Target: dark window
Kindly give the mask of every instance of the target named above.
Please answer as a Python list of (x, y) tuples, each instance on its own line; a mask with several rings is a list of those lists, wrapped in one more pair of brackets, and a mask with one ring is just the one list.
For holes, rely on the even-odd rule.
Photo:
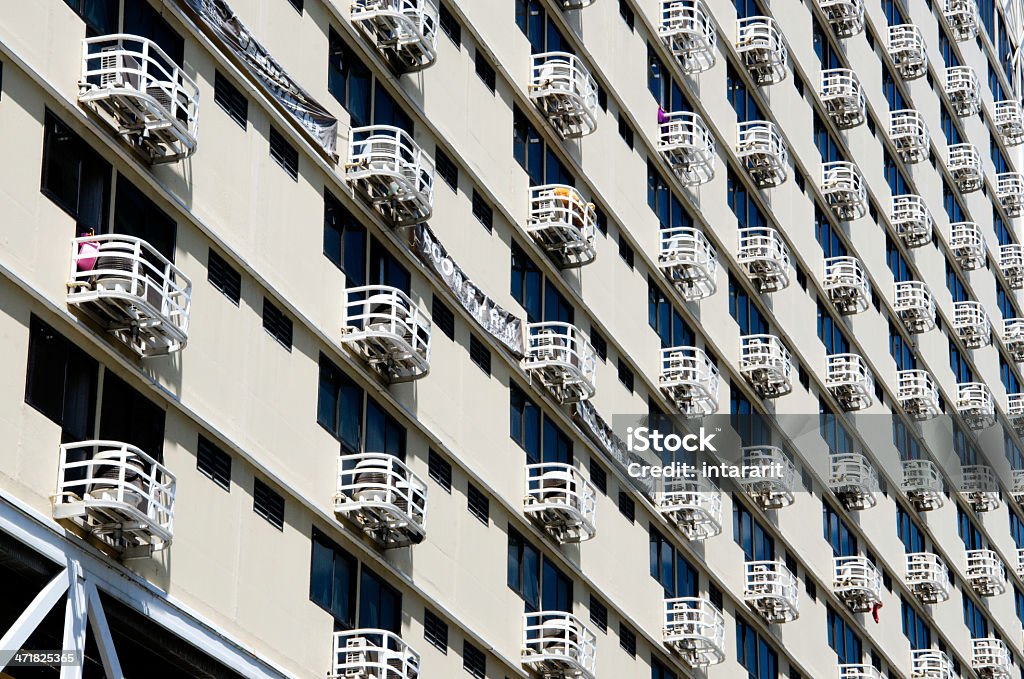
[(282, 134), (271, 126), (269, 135), (270, 153), (272, 157), (291, 177), (297, 181), (298, 177), (298, 168), (299, 158), (297, 149), (290, 144)]
[(442, 331), (445, 335), (454, 340), (455, 333), (454, 328), (454, 313), (441, 299), (437, 294), (432, 294), (431, 319), (434, 326)]
[(311, 573), (310, 578), (310, 600), (317, 604), (332, 614), (337, 624), (343, 627), (351, 628), (355, 623), (356, 580), (357, 560), (314, 528), (312, 540)]
[(489, 524), (489, 500), (478, 488), (471, 483), (467, 484), (467, 505), (469, 512), (479, 520), (485, 524)]
[[(147, 2), (124, 2), (124, 33), (150, 39), (158, 45), (175, 64), (182, 65), (184, 56), (184, 40), (170, 25), (162, 15)], [(164, 63), (164, 67), (169, 69), (171, 65)]]
[(389, 125), (403, 129), (411, 138), (414, 134), (413, 121), (387, 90), (379, 78), (375, 83), (373, 105), (373, 125)]
[(543, 299), (542, 294), (542, 277), (539, 268), (519, 246), (513, 242), (511, 249), (511, 292), (513, 296), (525, 309), (528, 322), (532, 323), (541, 321)]
[(125, 442), (136, 446), (157, 460), (162, 461), (165, 419), (165, 411), (109, 371), (105, 371), (104, 378), (99, 434), (100, 439)]
[(464, 670), (477, 679), (484, 679), (486, 672), (486, 657), (483, 651), (477, 648), (467, 640), (464, 640), (463, 647), (463, 666)]
[(358, 624), (360, 628), (381, 629), (398, 634), (401, 626), (402, 610), (402, 598), (400, 592), (386, 582), (372, 571), (364, 566), (361, 570), (360, 577)]
[(619, 491), (618, 504), (620, 513), (632, 524), (635, 520), (635, 502), (626, 491)]
[(64, 0), (68, 5), (83, 19), (90, 30), (96, 35), (108, 35), (118, 32), (118, 20), (120, 0)]
[[(157, 207), (149, 197), (121, 175), (118, 179), (114, 211), (113, 232), (139, 238), (143, 240), (164, 257), (173, 262), (175, 258), (176, 224), (167, 214)], [(154, 266), (160, 266), (159, 262), (154, 262)]]
[(279, 530), (283, 530), (284, 522), (284, 498), (273, 490), (265, 483), (258, 478), (254, 480), (253, 497), (253, 509), (255, 513), (263, 518)]
[(324, 254), (340, 269), (345, 273), (347, 287), (363, 286), (366, 282), (366, 264), (367, 242), (366, 230), (351, 212), (347, 209), (331, 194), (325, 190), (324, 233)]
[(632, 394), (634, 387), (634, 373), (620, 356), (617, 362), (617, 371), (619, 380)]
[(627, 652), (626, 653), (632, 657), (636, 657), (636, 634), (624, 623), (620, 621), (619, 628), (619, 635), (620, 647)]
[(541, 413), (536, 404), (520, 389), (513, 384), (510, 388), (510, 436), (527, 454), (528, 459), (540, 461), (541, 452)]
[(263, 305), (263, 328), (283, 346), (291, 352), (293, 335), (293, 323), (291, 319), (266, 298), (264, 298)]
[(621, 112), (618, 115), (618, 132), (620, 136), (631, 150), (634, 148), (634, 132), (625, 116)]
[(457, 47), (461, 47), (461, 26), (448, 8), (442, 1), (439, 5), (439, 18), (438, 22), (442, 30)]
[(590, 340), (595, 352), (603, 361), (607, 360), (607, 355), (608, 349), (606, 340), (595, 327), (591, 326), (590, 335)]
[(651, 661), (651, 679), (677, 679), (677, 675), (666, 666), (652, 656)]
[(536, 611), (540, 601), (540, 557), (536, 548), (532, 545), (517, 532), (510, 528), (508, 536), (507, 569), (507, 585), (525, 601), (527, 611)]
[(622, 233), (620, 232), (618, 240), (618, 250), (620, 256), (630, 269), (633, 269), (635, 264), (635, 254), (633, 248), (628, 243)]
[(218, 70), (215, 74), (215, 84), (214, 101), (237, 123), (244, 129), (247, 124), (248, 101), (242, 92), (237, 88)]
[(607, 494), (607, 473), (595, 459), (591, 457), (589, 465), (590, 479), (596, 490), (603, 494)]
[(301, 13), (303, 9), (303, 0), (287, 0), (297, 11)]
[(372, 90), (372, 73), (366, 66), (346, 44), (339, 34), (332, 27), (329, 32), (329, 48), (328, 87), (329, 91), (350, 115), (352, 128), (371, 124)]
[(42, 192), (76, 220), (78, 233), (82, 233), (89, 229), (97, 233), (105, 230), (109, 212), (112, 167), (104, 160), (76, 134), (47, 109), (45, 119), (44, 144), (41, 185)]
[(741, 618), (737, 616), (736, 625), (737, 660), (746, 670), (749, 679), (778, 679), (778, 660), (776, 652), (772, 649), (765, 638), (758, 634), (754, 628)]
[(389, 414), (372, 398), (368, 398), (366, 405), (366, 425), (364, 450), (372, 452), (383, 452), (403, 460), (406, 456), (406, 430), (394, 417)]
[(208, 253), (208, 282), (221, 292), (233, 303), (238, 306), (240, 302), (241, 275), (228, 264), (226, 260), (219, 255), (211, 248)]
[(55, 423), (62, 427), (64, 441), (79, 441), (92, 439), (96, 405), (98, 363), (56, 331), (33, 315), (30, 322), (30, 338), (28, 354), (25, 401)]
[(369, 282), (372, 284), (392, 286), (401, 290), (408, 295), (410, 294), (411, 282), (411, 277), (408, 269), (403, 266), (399, 259), (383, 246), (376, 238), (372, 238), (370, 252)]
[(483, 343), (471, 334), (469, 346), (469, 354), (472, 361), (475, 364), (487, 375), (491, 375), (491, 356), (490, 352)]
[(341, 442), (343, 448), (349, 452), (358, 452), (360, 447), (363, 391), (325, 356), (321, 354), (320, 359), (319, 392), (318, 398), (317, 421)]
[(489, 62), (486, 56), (478, 47), (475, 52), (475, 70), (477, 74), (491, 93), (494, 93), (496, 88), (496, 74), (494, 68)]
[(590, 620), (600, 631), (607, 632), (608, 622), (608, 608), (591, 593), (589, 606), (590, 612)]
[(439, 650), (445, 655), (447, 655), (448, 645), (448, 625), (439, 617), (427, 609), (424, 609), (424, 639)]
[(430, 448), (428, 456), (428, 471), (429, 477), (439, 484), (446, 492), (450, 493), (452, 484), (452, 468), (451, 463), (446, 460), (438, 453)]
[(220, 449), (203, 436), (199, 434), (197, 449), (197, 469), (219, 486), (230, 492), (230, 484), (232, 460), (231, 456)]
[(457, 192), (459, 173), (458, 167), (439, 146), (435, 146), (435, 166), (437, 173), (452, 190)]
[(482, 225), (490, 231), (493, 227), (493, 208), (487, 203), (486, 198), (475, 189), (472, 196), (472, 213)]
[(635, 14), (633, 9), (628, 4), (627, 0), (619, 0), (619, 12), (621, 16), (630, 30), (633, 31), (635, 23)]

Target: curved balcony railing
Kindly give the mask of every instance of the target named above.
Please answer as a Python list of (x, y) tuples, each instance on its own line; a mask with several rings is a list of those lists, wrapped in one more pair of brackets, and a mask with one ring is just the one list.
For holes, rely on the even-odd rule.
[(999, 257), (999, 266), (1001, 271), (1009, 286), (1013, 289), (1019, 289), (1024, 288), (1024, 245), (1014, 243), (1011, 243), (1000, 246)]
[(874, 393), (874, 380), (871, 372), (863, 358), (857, 354), (846, 353), (828, 355), (826, 385), (845, 410), (850, 411), (865, 409), (873, 403)]
[(950, 248), (960, 267), (966, 271), (972, 271), (980, 268), (986, 263), (986, 247), (984, 238), (978, 225), (974, 222), (958, 222), (950, 225), (951, 233)]
[(740, 341), (740, 371), (762, 398), (774, 398), (790, 393), (792, 389), (793, 362), (788, 350), (777, 336), (764, 334), (741, 336)]
[(940, 404), (938, 390), (930, 373), (926, 370), (913, 369), (897, 371), (898, 385), (898, 400), (906, 413), (916, 420), (924, 420), (933, 418), (940, 414)]
[(124, 442), (105, 440), (89, 440), (61, 445), (56, 490), (52, 499), (54, 519), (72, 521), (79, 529), (103, 542), (125, 558), (145, 556), (168, 547), (172, 539), (176, 480), (167, 468), (137, 447)]
[(991, 392), (986, 384), (978, 382), (957, 383), (957, 410), (972, 429), (984, 429), (995, 423), (995, 411)]
[(438, 9), (432, 0), (351, 0), (351, 21), (366, 34), (381, 53), (403, 71), (416, 71), (432, 65), (437, 59), (436, 47), (438, 20)]
[(698, 477), (693, 479), (675, 478), (665, 480), (663, 488), (657, 499), (657, 509), (670, 520), (674, 522), (688, 540), (702, 540), (722, 533), (722, 499), (720, 490), (703, 477)]
[(922, 33), (916, 25), (910, 24), (902, 24), (889, 27), (888, 53), (901, 77), (905, 80), (913, 80), (924, 76), (927, 71), (928, 61), (927, 54)]
[(1000, 506), (1000, 497), (998, 480), (994, 469), (987, 465), (966, 465), (961, 467), (960, 473), (959, 492), (964, 496), (975, 511), (981, 513), (994, 510)]
[[(852, 69), (838, 68), (823, 70), (821, 74), (821, 85), (819, 93), (823, 104), (839, 129), (849, 129), (862, 124), (865, 120), (865, 98), (858, 75)], [(860, 0), (855, 0), (856, 4), (860, 4)]]
[(596, 256), (595, 240), (596, 224), (596, 208), (594, 204), (585, 200), (580, 192), (572, 186), (557, 184), (530, 187), (530, 211), (525, 231), (563, 268), (576, 267), (592, 262)]
[(988, 315), (982, 303), (970, 301), (954, 302), (953, 326), (958, 335), (968, 348), (974, 349), (986, 346), (991, 343), (991, 327)]
[(659, 35), (679, 61), (685, 73), (694, 74), (710, 69), (716, 63), (717, 32), (709, 10), (700, 0), (661, 0), (661, 22), (659, 28)]
[(522, 663), (542, 676), (561, 677), (575, 677), (581, 679), (594, 679), (596, 660), (596, 636), (580, 619), (570, 613), (558, 611), (543, 611), (524, 614), (524, 628), (522, 652)]
[(847, 38), (852, 37), (862, 32), (864, 28), (864, 6), (862, 0), (819, 0), (819, 6), (838, 38)]
[(983, 176), (980, 153), (974, 144), (966, 143), (950, 145), (947, 150), (947, 166), (959, 190), (963, 193), (969, 193), (980, 190), (983, 184)]
[(773, 446), (749, 446), (742, 449), (743, 463), (748, 469), (760, 469), (764, 471), (758, 476), (752, 476), (736, 479), (739, 485), (764, 511), (778, 509), (794, 504), (795, 493), (800, 486), (800, 475), (794, 464), (781, 448)]
[(341, 341), (355, 350), (376, 370), (393, 383), (424, 377), (429, 372), (432, 325), (429, 316), (415, 304), (404, 291), (394, 287), (382, 285), (352, 287), (345, 291), (344, 314)]
[(776, 229), (768, 227), (749, 227), (739, 229), (737, 233), (738, 244), (737, 255), (737, 262), (757, 285), (760, 292), (764, 293), (778, 291), (789, 285), (790, 258), (788, 249), (781, 235)]
[(894, 228), (905, 244), (909, 248), (921, 247), (930, 243), (932, 238), (933, 222), (931, 215), (923, 198), (917, 195), (898, 195), (892, 197), (891, 210), (891, 220)]
[(369, 536), (386, 548), (395, 548), (421, 543), (426, 533), (427, 485), (402, 460), (390, 454), (373, 452), (340, 456), (339, 460), (337, 490), (333, 500), (335, 513), (347, 516)]
[(768, 121), (756, 120), (738, 123), (736, 152), (753, 180), (761, 187), (775, 187), (785, 182), (788, 175), (788, 150), (784, 139), (775, 124)]
[(696, 186), (710, 181), (714, 176), (714, 160), (716, 153), (716, 144), (713, 136), (701, 116), (695, 113), (681, 111), (667, 114), (659, 126), (658, 150), (686, 186)]
[(547, 52), (533, 55), (529, 93), (530, 98), (546, 117), (554, 129), (564, 138), (577, 138), (591, 133), (596, 129), (597, 85), (589, 71), (577, 56), (564, 52)]
[(377, 125), (351, 129), (348, 159), (345, 169), (346, 177), (383, 217), (396, 226), (409, 225), (427, 221), (432, 215), (435, 170), (433, 162), (406, 131), (394, 126)]
[(559, 322), (530, 323), (527, 327), (527, 348), (523, 366), (532, 377), (536, 377), (562, 404), (590, 399), (596, 392), (596, 356), (588, 337), (573, 324)]
[(1002, 640), (995, 638), (977, 638), (972, 640), (972, 668), (979, 676), (988, 679), (1010, 679), (1013, 668), (1012, 656), (1007, 646)]
[(871, 288), (870, 281), (858, 258), (847, 256), (825, 258), (824, 269), (823, 286), (832, 303), (841, 314), (846, 315), (859, 313), (867, 310), (871, 304)]
[(718, 266), (717, 254), (714, 248), (702, 232), (692, 227), (676, 227), (661, 230), (658, 260), (658, 267), (672, 282), (686, 300), (693, 301), (713, 295), (717, 288), (716, 278)]
[(954, 670), (953, 663), (947, 654), (940, 650), (928, 649), (911, 650), (911, 676), (917, 679), (957, 679), (958, 675)]
[(524, 498), (524, 512), (538, 523), (560, 543), (580, 542), (593, 538), (596, 533), (596, 492), (594, 486), (584, 478), (581, 472), (570, 464), (556, 463), (527, 464), (526, 471), (526, 486)]
[(718, 370), (704, 351), (695, 347), (678, 346), (662, 349), (659, 387), (683, 414), (690, 416), (707, 415), (718, 411), (720, 375)]
[(799, 616), (799, 586), (796, 576), (780, 561), (749, 561), (744, 563), (745, 587), (743, 593), (743, 600), (770, 624), (782, 623), (794, 620)]
[[(1007, 393), (1007, 418), (1019, 435), (1024, 431), (1024, 392)], [(1024, 470), (1014, 470), (1014, 480), (1013, 493), (1015, 497), (1019, 494), (1024, 499)]]
[(692, 597), (665, 599), (663, 641), (690, 667), (695, 669), (721, 663), (725, 658), (725, 631), (724, 618), (720, 610), (704, 598)]
[(373, 677), (379, 679), (417, 679), (420, 671), (420, 655), (395, 633), (381, 629), (357, 629), (353, 630), (333, 632), (333, 667), (330, 677), (334, 679), (347, 679), (351, 677)]
[(945, 496), (943, 478), (939, 469), (934, 462), (924, 459), (915, 459), (901, 461), (902, 474), (901, 489), (918, 511), (928, 511), (940, 508), (944, 505)]
[(958, 116), (963, 117), (975, 115), (980, 111), (981, 104), (980, 93), (980, 84), (976, 74), (972, 68), (967, 66), (951, 66), (946, 69), (946, 93), (950, 100), (954, 110)]
[(738, 19), (736, 26), (736, 49), (757, 84), (764, 85), (779, 83), (785, 78), (788, 58), (788, 51), (781, 30), (772, 18), (763, 15)]
[(1015, 218), (1024, 214), (1024, 173), (1016, 172), (1006, 172), (997, 175), (997, 188), (996, 193), (998, 201), (1008, 216)]
[(1004, 319), (1003, 326), (1003, 342), (1015, 361), (1020, 362), (1024, 362), (1024, 318), (1015, 318), (1011, 319)]
[(876, 495), (880, 489), (877, 472), (862, 453), (832, 453), (830, 457), (830, 469), (828, 487), (849, 510), (863, 510), (874, 506), (877, 501)]
[(927, 159), (929, 152), (929, 134), (924, 115), (918, 111), (910, 109), (891, 110), (890, 117), (890, 137), (904, 162), (913, 164)]
[(836, 595), (854, 612), (867, 612), (876, 604), (880, 602), (882, 579), (881, 573), (873, 563), (864, 556), (834, 557), (833, 582), (833, 589)]
[(821, 189), (829, 206), (841, 220), (850, 221), (863, 217), (867, 212), (867, 191), (861, 174), (857, 166), (852, 163), (844, 161), (823, 163), (821, 174)]
[(68, 304), (78, 306), (94, 317), (116, 337), (142, 357), (165, 355), (182, 350), (187, 343), (192, 286), (191, 281), (168, 259), (147, 242), (139, 238), (119, 234), (86, 235), (73, 240), (67, 298)]
[(994, 125), (1006, 145), (1013, 146), (1024, 143), (1024, 112), (1020, 103), (1013, 99), (994, 102)]
[(994, 551), (987, 549), (978, 549), (976, 550), (967, 550), (966, 555), (967, 559), (966, 578), (976, 592), (982, 596), (996, 596), (1005, 592), (1005, 586), (1006, 575), (1004, 566), (998, 555)]
[(962, 42), (973, 40), (978, 34), (979, 11), (975, 0), (946, 0), (943, 14), (957, 42)]

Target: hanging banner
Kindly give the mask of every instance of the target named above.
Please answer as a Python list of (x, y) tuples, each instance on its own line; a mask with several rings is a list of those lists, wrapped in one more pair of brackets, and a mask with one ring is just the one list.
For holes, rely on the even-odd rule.
[(626, 443), (615, 433), (613, 429), (600, 415), (592, 404), (588, 401), (580, 401), (575, 403), (572, 415), (575, 422), (579, 425), (595, 444), (599, 447), (620, 467), (620, 471), (636, 485), (636, 489), (653, 500), (655, 496), (654, 481), (650, 478), (632, 476), (628, 471), (631, 463), (643, 463), (645, 459), (628, 450)]
[(524, 354), (522, 320), (505, 310), (480, 290), (466, 275), (450, 256), (426, 224), (420, 224), (412, 229), (412, 246), (417, 255), (436, 272), (457, 297), (462, 305), (485, 330), (503, 344), (518, 358), (522, 358)]
[(234, 12), (224, 0), (185, 0), (220, 42), (230, 48), (254, 77), (260, 81), (297, 121), (311, 134), (330, 157), (335, 158), (338, 121), (291, 78), (269, 53), (250, 33)]

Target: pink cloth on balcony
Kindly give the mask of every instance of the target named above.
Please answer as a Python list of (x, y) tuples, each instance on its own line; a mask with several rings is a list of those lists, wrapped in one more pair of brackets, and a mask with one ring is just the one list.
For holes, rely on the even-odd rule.
[(77, 269), (80, 271), (91, 271), (95, 266), (99, 249), (99, 243), (95, 241), (86, 241), (79, 244), (77, 263)]

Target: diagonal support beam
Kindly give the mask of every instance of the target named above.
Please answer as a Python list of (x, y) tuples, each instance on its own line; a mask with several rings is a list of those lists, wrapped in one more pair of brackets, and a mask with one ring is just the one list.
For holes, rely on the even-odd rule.
[[(79, 658), (84, 660), (86, 633), (87, 604), (84, 587), (84, 578), (80, 562), (69, 560), (68, 572), (70, 588), (68, 592), (65, 616), (63, 643), (63, 650), (76, 652)], [(61, 665), (60, 679), (82, 679), (82, 663), (69, 663)]]
[[(42, 589), (8, 631), (0, 639), (0, 649), (15, 650), (21, 649), (30, 636), (69, 588), (69, 571), (65, 568)], [(6, 662), (0, 661), (0, 670), (6, 669)]]
[(98, 589), (92, 581), (85, 581), (85, 590), (88, 603), (88, 615), (92, 630), (94, 634), (106, 679), (125, 679), (122, 671), (99, 594)]

